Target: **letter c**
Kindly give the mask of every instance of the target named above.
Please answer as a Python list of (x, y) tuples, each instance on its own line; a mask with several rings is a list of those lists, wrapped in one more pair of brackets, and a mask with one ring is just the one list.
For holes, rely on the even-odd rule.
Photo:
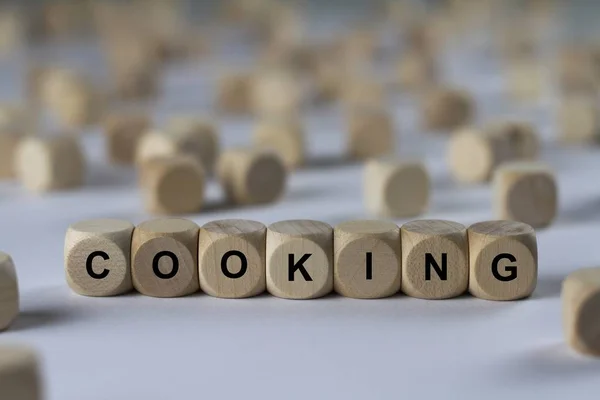
[(88, 257), (86, 261), (86, 270), (89, 275), (93, 278), (98, 280), (106, 278), (109, 274), (110, 271), (108, 269), (104, 269), (101, 273), (97, 274), (92, 267), (93, 259), (97, 257), (101, 257), (105, 261), (110, 258), (108, 254), (102, 251), (96, 251), (91, 253)]

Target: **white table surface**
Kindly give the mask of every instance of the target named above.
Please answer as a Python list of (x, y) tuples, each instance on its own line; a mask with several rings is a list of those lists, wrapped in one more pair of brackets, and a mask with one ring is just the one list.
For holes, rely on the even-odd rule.
[[(400, 295), (380, 300), (353, 300), (334, 295), (313, 301), (291, 301), (264, 295), (253, 299), (223, 300), (200, 294), (178, 299), (156, 299), (133, 294), (114, 298), (86, 298), (69, 292), (63, 273), (63, 241), (67, 225), (82, 219), (108, 217), (127, 219), (135, 223), (151, 218), (143, 210), (133, 170), (108, 165), (104, 159), (103, 140), (97, 129), (83, 138), (90, 165), (87, 186), (79, 191), (33, 196), (15, 183), (0, 183), (0, 249), (11, 254), (17, 264), (21, 291), (22, 313), (12, 329), (0, 335), (0, 343), (26, 343), (38, 349), (43, 357), (44, 378), (49, 400), (161, 400), (207, 398), (307, 399), (362, 399), (419, 398), (455, 399), (556, 398), (597, 399), (600, 386), (600, 361), (576, 355), (566, 347), (561, 326), (560, 284), (571, 270), (600, 264), (600, 187), (597, 182), (600, 171), (600, 148), (564, 148), (555, 144), (554, 101), (518, 105), (507, 100), (495, 62), (473, 52), (476, 41), (446, 60), (446, 80), (470, 88), (478, 100), (478, 121), (509, 115), (534, 122), (544, 139), (542, 158), (555, 169), (560, 190), (560, 213), (554, 225), (539, 232), (539, 275), (537, 289), (530, 299), (514, 302), (490, 302), (469, 297), (429, 302)], [(345, 220), (369, 217), (362, 203), (362, 166), (336, 162), (344, 143), (344, 123), (338, 109), (310, 109), (307, 120), (312, 165), (291, 175), (286, 196), (277, 204), (258, 207), (228, 208), (217, 205), (222, 192), (214, 181), (208, 189), (209, 209), (188, 217), (200, 224), (220, 218), (247, 218), (269, 223), (284, 219), (309, 218), (335, 224)], [(395, 95), (390, 99), (398, 121), (399, 156), (424, 158), (431, 172), (433, 190), (429, 211), (421, 217), (448, 219), (467, 224), (492, 218), (490, 186), (461, 187), (451, 180), (444, 161), (446, 137), (420, 133), (418, 109), (408, 96)], [(176, 111), (209, 112), (211, 64), (202, 62), (169, 68), (165, 96), (156, 107), (157, 122)], [(219, 118), (224, 148), (249, 142), (252, 120)], [(5, 86), (18, 93), (15, 77), (19, 70), (18, 58), (4, 62)], [(13, 94), (9, 89), (1, 96), (9, 100)]]

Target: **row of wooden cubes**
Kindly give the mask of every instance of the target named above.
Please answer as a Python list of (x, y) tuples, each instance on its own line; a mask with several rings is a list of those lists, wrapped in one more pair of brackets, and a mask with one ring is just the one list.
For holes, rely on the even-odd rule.
[(90, 296), (112, 296), (126, 293), (134, 289), (145, 295), (157, 297), (176, 297), (188, 295), (201, 290), (212, 296), (227, 298), (243, 298), (258, 295), (266, 291), (278, 297), (293, 299), (311, 299), (325, 296), (334, 290), (341, 295), (354, 298), (380, 298), (393, 295), (400, 291), (412, 297), (428, 299), (448, 299), (469, 292), (475, 296), (491, 300), (515, 300), (529, 296), (534, 290), (537, 280), (537, 246), (535, 230), (530, 226), (520, 222), (499, 220), (476, 223), (468, 228), (456, 222), (437, 220), (419, 220), (406, 223), (400, 227), (390, 221), (366, 220), (344, 222), (334, 228), (323, 222), (308, 220), (290, 220), (273, 223), (268, 227), (259, 222), (247, 220), (223, 220), (210, 222), (201, 227), (188, 219), (164, 218), (144, 222), (136, 226), (127, 221), (108, 219), (82, 221), (69, 226), (65, 242), (65, 267), (68, 284), (77, 293)]

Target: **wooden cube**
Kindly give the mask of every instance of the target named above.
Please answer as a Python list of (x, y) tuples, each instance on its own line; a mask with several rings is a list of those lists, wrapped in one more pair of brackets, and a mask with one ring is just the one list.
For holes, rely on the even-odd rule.
[(436, 85), (438, 78), (438, 72), (434, 60), (426, 54), (416, 51), (410, 51), (401, 56), (396, 68), (397, 76), (397, 82), (401, 90), (413, 92), (424, 90)]
[(559, 54), (558, 65), (558, 75), (559, 85), (563, 93), (572, 94), (593, 95), (597, 94), (598, 89), (600, 86), (600, 79), (598, 68), (594, 58), (593, 52), (588, 48), (577, 46), (575, 47), (567, 47)]
[(337, 293), (347, 297), (365, 299), (388, 297), (395, 294), (399, 291), (401, 282), (400, 231), (397, 225), (391, 222), (374, 220), (345, 221), (334, 228), (334, 288)]
[(421, 162), (390, 159), (375, 159), (366, 163), (363, 178), (363, 192), (366, 206), (369, 212), (375, 215), (385, 217), (402, 218), (415, 216), (425, 212), (428, 206), (430, 191), (430, 180), (429, 175), (425, 167)]
[(600, 141), (600, 107), (598, 107), (596, 98), (592, 96), (571, 95), (563, 98), (558, 113), (558, 121), (559, 137), (562, 142), (569, 143), (579, 143), (598, 144)]
[(0, 180), (5, 179), (14, 178), (15, 174), (14, 167), (14, 155), (19, 142), (26, 135), (33, 116), (28, 116), (26, 111), (14, 105), (5, 105), (0, 108)]
[(578, 352), (589, 355), (600, 356), (600, 337), (598, 334), (600, 320), (598, 316), (600, 312), (600, 268), (587, 268), (578, 270), (569, 274), (563, 282), (561, 295), (562, 303), (562, 308), (563, 328), (567, 343)]
[(14, 264), (12, 258), (6, 253), (0, 252), (0, 331), (7, 329), (17, 317), (19, 313), (19, 296), (18, 281)]
[(198, 250), (199, 228), (193, 221), (171, 218), (165, 218), (143, 222), (134, 229), (131, 248), (131, 262), (133, 286), (139, 292), (144, 295), (164, 298), (186, 296), (199, 290), (198, 265)]
[(506, 73), (508, 94), (514, 99), (521, 101), (533, 101), (537, 100), (543, 95), (543, 91), (547, 84), (544, 78), (545, 70), (543, 65), (540, 65), (540, 61), (533, 59), (520, 59), (511, 63), (507, 66)]
[(131, 269), (131, 243), (134, 226), (128, 221), (113, 219), (95, 219), (78, 222), (70, 226), (67, 231), (64, 250), (65, 268), (67, 282), (71, 289), (79, 294), (87, 296), (111, 296), (123, 294), (132, 290)]
[(253, 148), (239, 148), (229, 150), (223, 153), (219, 162), (219, 178), (228, 200), (235, 204), (262, 204), (271, 203), (281, 198), (285, 190), (287, 178), (287, 171), (282, 159), (276, 152), (267, 149)]
[(537, 133), (534, 128), (530, 123), (519, 121), (499, 121), (488, 124), (485, 128), (491, 136), (497, 136), (505, 139), (512, 150), (515, 159), (522, 160), (533, 160), (537, 159), (540, 149), (540, 140)]
[(419, 220), (405, 223), (401, 228), (402, 246), (402, 292), (410, 296), (425, 299), (446, 299), (462, 295), (468, 289), (469, 276), (467, 230), (463, 225), (451, 221), (435, 220)]
[(253, 143), (257, 146), (273, 150), (279, 154), (283, 160), (286, 167), (291, 170), (296, 168), (305, 163), (306, 157), (306, 140), (303, 126), (297, 118), (268, 118), (261, 121), (256, 127), (253, 134)]
[(473, 118), (475, 110), (475, 106), (470, 95), (466, 91), (450, 88), (439, 88), (431, 91), (426, 95), (422, 108), (423, 115), (422, 116), (425, 128), (430, 130), (441, 131), (446, 131), (456, 129), (467, 124)]
[(495, 169), (502, 163), (517, 159), (517, 153), (510, 135), (501, 135), (495, 134), (495, 131), (470, 127), (457, 130), (452, 136), (448, 148), (447, 155), (447, 159), (451, 173), (456, 180), (462, 183), (475, 183), (484, 182), (490, 180)]
[(110, 161), (117, 164), (129, 165), (134, 163), (137, 146), (139, 141), (143, 135), (147, 133), (151, 125), (150, 119), (147, 115), (136, 113), (116, 113), (106, 117), (104, 128), (106, 143), (107, 154)]
[(493, 186), (494, 190), (494, 202), (495, 216), (499, 219), (513, 220), (523, 222), (535, 228), (540, 228), (550, 225), (557, 215), (558, 191), (554, 174), (550, 168), (544, 164), (536, 162), (513, 162), (504, 164), (498, 168), (494, 174)]
[(193, 157), (202, 165), (207, 174), (211, 174), (214, 169), (219, 150), (219, 142), (216, 130), (212, 124), (208, 121), (194, 118), (184, 117), (179, 117), (171, 120), (163, 131), (153, 130), (146, 133), (139, 141), (136, 151), (136, 162), (139, 165), (150, 159), (157, 157), (168, 156), (187, 155)]
[(141, 166), (140, 182), (146, 210), (152, 213), (161, 214), (182, 214), (198, 212), (204, 203), (204, 196), (206, 175), (202, 166), (195, 158), (184, 156), (167, 156), (151, 158)]
[(30, 137), (20, 142), (15, 155), (15, 165), (16, 175), (25, 188), (33, 192), (44, 192), (70, 189), (82, 186), (84, 182), (86, 165), (82, 149), (76, 137), (69, 135), (57, 135), (42, 137)]
[(199, 238), (199, 276), (201, 289), (206, 293), (212, 296), (226, 298), (244, 298), (258, 295), (266, 291), (266, 227), (261, 223), (255, 221), (235, 219), (236, 220), (222, 220), (210, 222), (201, 227)]
[(501, 221), (486, 221), (477, 223), (468, 227), (469, 257), (469, 292), (479, 298), (490, 300), (516, 300), (530, 296), (536, 287), (538, 270), (537, 263), (537, 243), (535, 231), (532, 227), (521, 222), (499, 220)]
[(375, 158), (389, 155), (394, 153), (396, 146), (396, 138), (395, 125), (392, 117), (385, 109), (364, 109), (360, 110), (356, 110), (349, 115), (349, 122), (348, 153), (351, 158), (358, 159), (364, 159)]
[(219, 111), (229, 114), (247, 114), (251, 112), (252, 108), (252, 75), (247, 73), (232, 73), (222, 76), (217, 83), (216, 106)]
[(270, 69), (254, 77), (252, 82), (251, 93), (252, 105), (254, 113), (258, 116), (265, 118), (284, 118), (295, 115), (300, 111), (303, 106), (304, 100), (304, 92), (300, 82), (300, 78), (290, 71), (286, 70), (270, 70)]
[(206, 173), (210, 175), (214, 172), (220, 149), (218, 132), (215, 125), (211, 120), (199, 118), (191, 116), (178, 116), (173, 118), (167, 123), (166, 130), (174, 139), (178, 150), (183, 153), (195, 156), (203, 166)]
[(267, 290), (274, 296), (290, 299), (312, 299), (321, 297), (330, 293), (333, 288), (333, 229), (327, 224), (319, 221), (303, 220), (281, 221), (270, 225), (267, 231), (266, 260)]
[(386, 94), (384, 86), (379, 82), (373, 79), (362, 76), (348, 76), (343, 86), (341, 95), (344, 106), (352, 112), (357, 109), (364, 108), (381, 108), (385, 106), (386, 102)]
[(43, 385), (41, 377), (41, 373), (40, 362), (36, 351), (28, 347), (11, 345), (2, 345), (0, 348), (0, 391), (3, 399), (10, 400), (41, 400), (43, 397)]

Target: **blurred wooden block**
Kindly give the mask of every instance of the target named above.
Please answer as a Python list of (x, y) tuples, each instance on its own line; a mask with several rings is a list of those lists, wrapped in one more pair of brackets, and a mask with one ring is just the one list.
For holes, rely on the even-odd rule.
[(291, 220), (278, 222), (268, 226), (266, 251), (267, 257), (266, 267), (267, 283), (267, 290), (274, 296), (291, 299), (312, 299), (324, 296), (330, 293), (333, 288), (333, 231), (331, 227), (323, 222), (307, 220)]
[(334, 230), (334, 287), (336, 292), (347, 297), (364, 299), (388, 297), (399, 292), (401, 280), (400, 231), (397, 225), (389, 221), (363, 220), (361, 221), (349, 221), (337, 225)]
[(509, 221), (487, 221), (474, 224), (468, 228), (469, 258), (470, 271), (469, 280), (469, 292), (479, 298), (490, 300), (516, 300), (530, 296), (536, 287), (538, 270), (537, 263), (537, 244), (535, 230), (530, 226), (521, 222)]
[(229, 114), (247, 114), (251, 112), (252, 108), (252, 82), (253, 76), (248, 73), (231, 73), (221, 76), (217, 83), (216, 106), (219, 111)]
[(376, 80), (359, 76), (348, 76), (342, 87), (342, 101), (345, 107), (351, 111), (362, 108), (384, 108), (386, 104), (386, 94), (384, 86)]
[(262, 223), (246, 220), (236, 219), (232, 220), (222, 220), (210, 222), (201, 227), (199, 238), (199, 276), (201, 289), (206, 293), (212, 296), (226, 298), (244, 298), (258, 295), (266, 290), (266, 227)]
[(144, 295), (156, 297), (178, 297), (188, 295), (197, 291), (199, 287), (198, 266), (197, 262), (198, 252), (199, 226), (188, 220), (169, 218), (163, 218), (144, 222), (136, 227), (133, 234), (131, 252), (132, 257), (131, 261), (133, 285), (136, 290)]
[(121, 113), (110, 114), (105, 120), (104, 129), (108, 159), (112, 162), (117, 164), (130, 165), (134, 163), (136, 151), (140, 139), (150, 129), (151, 123), (149, 116), (137, 113)]
[(131, 269), (131, 243), (134, 226), (128, 221), (113, 219), (97, 219), (77, 222), (69, 227), (66, 235), (64, 253), (67, 282), (71, 289), (80, 295), (101, 297), (118, 295), (126, 293), (132, 290)]
[(580, 95), (571, 95), (563, 98), (558, 113), (558, 121), (559, 137), (562, 142), (569, 143), (582, 143), (595, 144), (600, 143), (600, 108), (597, 100), (594, 96)]
[(296, 168), (305, 163), (306, 157), (306, 142), (304, 129), (300, 120), (296, 118), (268, 118), (259, 122), (255, 128), (253, 135), (253, 142), (257, 147), (261, 147), (273, 150), (278, 153), (287, 168), (291, 170)]
[(282, 159), (276, 152), (267, 149), (253, 148), (240, 148), (229, 150), (223, 153), (219, 161), (218, 176), (228, 200), (235, 204), (263, 204), (275, 202), (282, 196), (285, 190), (287, 179), (287, 171)]
[(185, 155), (192, 157), (198, 161), (203, 167), (207, 174), (212, 174), (215, 168), (215, 164), (219, 153), (219, 140), (216, 129), (211, 121), (190, 117), (176, 117), (169, 121), (163, 131), (153, 130), (146, 133), (139, 141), (136, 151), (136, 163), (140, 165), (149, 160), (157, 157)]
[(532, 101), (539, 100), (542, 96), (544, 92), (544, 88), (547, 87), (547, 82), (545, 82), (545, 71), (544, 67), (539, 60), (531, 59), (519, 59), (508, 64), (506, 69), (507, 87), (508, 93), (513, 99), (521, 101)]
[(441, 131), (453, 130), (465, 125), (472, 119), (475, 112), (475, 106), (471, 97), (467, 92), (460, 90), (449, 88), (439, 88), (432, 91), (426, 95), (422, 107), (422, 116), (425, 128), (430, 130)]
[(511, 130), (494, 128), (490, 129), (482, 129), (471, 127), (458, 129), (452, 136), (447, 151), (447, 159), (451, 173), (456, 180), (462, 183), (476, 183), (490, 180), (496, 168), (502, 163), (518, 159), (518, 153), (525, 154), (531, 151), (524, 145), (520, 145), (526, 141), (519, 138), (521, 134), (513, 135)]
[(540, 228), (550, 225), (556, 217), (558, 205), (558, 192), (556, 180), (553, 172), (548, 166), (537, 162), (513, 162), (501, 165), (495, 172), (493, 181), (495, 217), (499, 219), (519, 221), (528, 224), (535, 228)]
[(405, 53), (401, 56), (396, 68), (397, 78), (397, 82), (400, 89), (412, 92), (417, 92), (426, 90), (436, 85), (438, 81), (438, 72), (433, 58), (420, 52), (413, 51)]
[(14, 346), (2, 345), (0, 348), (0, 391), (3, 399), (10, 400), (41, 400), (43, 397), (43, 385), (41, 377), (41, 370), (39, 364), (39, 359), (36, 351), (30, 348), (22, 346)]
[(597, 96), (600, 85), (600, 72), (599, 67), (594, 58), (594, 53), (588, 48), (584, 46), (573, 46), (564, 48), (559, 54), (559, 58), (557, 63), (559, 86), (563, 93), (572, 95), (575, 94)]
[(498, 121), (500, 122), (490, 123), (484, 128), (492, 135), (505, 138), (512, 150), (516, 159), (521, 160), (536, 160), (540, 151), (540, 140), (538, 134), (530, 123), (518, 121)]
[(562, 304), (562, 308), (563, 328), (567, 343), (575, 350), (584, 354), (596, 356), (600, 356), (600, 337), (598, 333), (600, 321), (598, 317), (600, 310), (600, 267), (581, 269), (569, 274), (562, 284), (562, 290), (561, 294)]
[(465, 293), (468, 287), (469, 276), (467, 230), (463, 225), (451, 221), (433, 220), (418, 220), (404, 224), (401, 229), (402, 245), (402, 292), (412, 297), (427, 299), (445, 299), (455, 297)]
[(363, 109), (350, 112), (348, 126), (349, 133), (348, 140), (348, 154), (351, 158), (358, 159), (367, 159), (390, 155), (394, 153), (396, 148), (396, 138), (395, 125), (392, 117), (385, 109)]
[(20, 141), (28, 133), (29, 124), (28, 117), (25, 111), (19, 107), (10, 105), (6, 105), (0, 108), (0, 180), (13, 178), (15, 177), (14, 162), (14, 158), (16, 150)]
[(383, 217), (402, 218), (415, 216), (425, 212), (428, 206), (430, 193), (430, 177), (425, 167), (421, 162), (402, 161), (391, 159), (376, 159), (366, 163), (363, 178), (363, 193), (367, 209), (371, 214)]
[(86, 77), (73, 71), (65, 69), (49, 69), (41, 75), (40, 82), (41, 87), (40, 92), (42, 102), (59, 120), (65, 127), (78, 129), (98, 122), (103, 114), (106, 102), (106, 99), (99, 89)]
[(7, 55), (23, 46), (26, 42), (26, 22), (22, 12), (13, 7), (4, 7), (0, 12), (0, 55)]
[(12, 258), (6, 253), (0, 252), (0, 332), (8, 328), (18, 316), (19, 312), (19, 294), (18, 281), (14, 264)]
[(200, 211), (204, 202), (205, 183), (206, 175), (202, 166), (195, 158), (184, 156), (153, 157), (141, 165), (140, 182), (146, 210), (152, 213), (169, 215), (193, 213)]
[(76, 137), (68, 135), (58, 135), (43, 137), (30, 137), (20, 142), (15, 155), (15, 165), (16, 175), (25, 188), (33, 192), (44, 192), (70, 189), (82, 186), (84, 182), (86, 165), (83, 152)]
[(300, 77), (292, 71), (283, 69), (269, 69), (255, 76), (252, 82), (251, 91), (252, 107), (255, 114), (260, 117), (267, 118), (286, 118), (290, 116), (294, 116), (303, 108), (305, 96)]

